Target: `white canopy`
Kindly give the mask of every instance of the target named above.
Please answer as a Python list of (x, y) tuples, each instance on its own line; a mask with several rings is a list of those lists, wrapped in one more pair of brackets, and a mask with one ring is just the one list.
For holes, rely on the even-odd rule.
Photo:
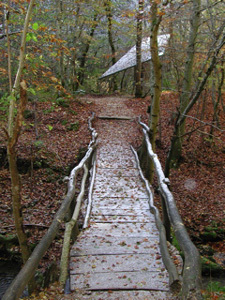
[[(101, 79), (107, 77), (132, 67), (136, 66), (136, 46), (134, 46), (123, 56), (112, 66), (99, 78)], [(151, 60), (150, 43), (150, 37), (149, 37), (142, 39), (142, 62), (146, 62), (150, 60)], [(170, 36), (169, 34), (165, 34), (163, 35), (159, 35), (158, 38), (159, 56), (163, 55), (165, 51), (165, 47), (168, 42)]]

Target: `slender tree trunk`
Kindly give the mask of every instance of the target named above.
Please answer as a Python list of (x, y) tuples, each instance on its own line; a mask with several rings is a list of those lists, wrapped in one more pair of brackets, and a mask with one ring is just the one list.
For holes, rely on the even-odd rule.
[(178, 116), (175, 126), (173, 136), (171, 140), (171, 144), (169, 152), (166, 160), (165, 169), (165, 177), (169, 177), (170, 170), (174, 165), (174, 153), (176, 149), (177, 141), (180, 137), (180, 126), (181, 128), (183, 122), (185, 122), (186, 118), (187, 115), (194, 105), (199, 98), (203, 90), (208, 78), (212, 72), (217, 62), (219, 53), (225, 43), (225, 34), (223, 34), (223, 35), (220, 42), (215, 51), (208, 68), (205, 72), (204, 76), (202, 80), (198, 85), (197, 89), (195, 93), (187, 105), (187, 107), (185, 108), (183, 113)]
[[(193, 12), (191, 16), (190, 23), (191, 26), (190, 31), (189, 40), (187, 50), (187, 57), (185, 65), (185, 69), (183, 81), (182, 92), (180, 98), (180, 114), (184, 114), (183, 113), (188, 104), (190, 97), (191, 88), (192, 82), (193, 67), (195, 52), (196, 45), (196, 41), (200, 20), (200, 16), (201, 0), (193, 0)], [(175, 144), (173, 147), (171, 155), (173, 163), (173, 166), (176, 166), (181, 156), (182, 149), (183, 137), (185, 133), (185, 119), (178, 127), (176, 131), (179, 138), (175, 139)]]
[[(56, 4), (57, 6), (58, 11), (57, 22), (58, 27), (57, 36), (60, 39), (62, 39), (62, 35), (63, 35), (62, 31), (63, 15), (63, 0), (57, 0)], [(60, 44), (59, 46), (59, 50), (60, 54), (59, 61), (59, 74), (61, 83), (64, 88), (65, 85), (65, 76), (64, 59), (64, 52)]]
[(12, 136), (13, 129), (14, 111), (16, 99), (16, 95), (18, 92), (23, 68), (24, 64), (25, 51), (26, 41), (26, 36), (28, 29), (28, 27), (32, 11), (32, 8), (34, 4), (35, 0), (30, 0), (30, 3), (27, 12), (24, 24), (24, 27), (22, 35), (20, 50), (19, 63), (19, 64), (15, 80), (14, 85), (9, 98), (10, 100), (9, 110), (8, 125), (8, 132), (9, 136)]
[(141, 62), (142, 56), (142, 48), (141, 50), (142, 42), (142, 38), (143, 20), (144, 0), (139, 0), (138, 10), (137, 19), (137, 31), (136, 50), (136, 55), (135, 82), (136, 88), (135, 93), (135, 97), (138, 98), (142, 97), (142, 84), (141, 80), (142, 74), (142, 60)]
[(94, 16), (90, 33), (88, 40), (86, 44), (80, 60), (80, 70), (78, 73), (78, 79), (76, 83), (75, 84), (75, 89), (76, 91), (79, 87), (79, 86), (83, 84), (84, 80), (84, 71), (87, 55), (92, 41), (93, 35), (94, 37), (95, 30), (98, 24), (97, 21), (97, 11)]
[[(12, 82), (11, 65), (11, 49), (9, 33), (9, 18), (10, 14), (9, 11), (10, 10), (6, 11), (5, 18), (5, 31), (7, 39), (8, 61), (8, 70), (9, 86), (9, 92), (13, 91), (12, 90)], [(8, 3), (8, 7), (10, 7), (11, 3), (11, 1), (9, 0)]]
[(9, 168), (11, 177), (11, 185), (13, 205), (13, 213), (15, 224), (17, 234), (21, 250), (22, 258), (24, 263), (28, 260), (30, 253), (27, 243), (27, 238), (23, 228), (23, 221), (21, 205), (21, 185), (20, 178), (17, 167), (16, 147), (17, 141), (19, 137), (22, 125), (23, 115), (27, 102), (26, 87), (24, 80), (21, 84), (20, 101), (16, 119), (12, 137), (8, 137), (7, 153), (8, 153)]
[[(20, 178), (17, 167), (16, 146), (20, 133), (22, 127), (23, 113), (25, 109), (27, 101), (26, 88), (27, 90), (25, 81), (21, 81), (22, 72), (24, 64), (25, 53), (26, 39), (27, 32), (32, 10), (35, 0), (30, 0), (24, 24), (24, 28), (22, 34), (21, 44), (20, 49), (19, 64), (14, 84), (9, 97), (10, 102), (9, 109), (8, 125), (7, 140), (7, 153), (8, 157), (11, 180), (12, 199), (13, 207), (13, 212), (16, 231), (20, 246), (22, 257), (24, 263), (29, 259), (30, 251), (27, 242), (27, 238), (25, 233), (23, 229), (23, 221), (21, 205), (21, 187)], [(16, 97), (19, 91), (20, 87), (20, 100), (17, 109), (17, 114), (15, 118), (15, 111)], [(29, 285), (29, 292), (33, 290), (34, 284), (34, 280), (32, 279)]]
[[(158, 50), (158, 42), (157, 40), (159, 27), (162, 17), (157, 14), (158, 6), (155, 1), (150, 1), (151, 7), (151, 27), (150, 46), (151, 52), (152, 62), (154, 77), (154, 81), (153, 96), (151, 108), (150, 121), (150, 140), (154, 153), (155, 151), (155, 145), (156, 137), (158, 130), (159, 119), (160, 111), (161, 86), (161, 64), (159, 59)], [(154, 166), (151, 160), (150, 165), (150, 182), (152, 181), (154, 172)]]
[(214, 108), (214, 112), (213, 116), (212, 125), (210, 131), (211, 138), (213, 136), (214, 126), (217, 121), (217, 127), (219, 122), (218, 117), (218, 107), (220, 102), (222, 98), (222, 86), (223, 88), (225, 74), (224, 73), (223, 63), (222, 61), (221, 70), (221, 77), (218, 88), (218, 92), (217, 101), (214, 101), (213, 104)]
[[(111, 50), (112, 56), (112, 64), (113, 66), (116, 62), (116, 51), (115, 46), (113, 41), (112, 26), (112, 18), (113, 18), (111, 6), (112, 6), (111, 0), (106, 0), (108, 1), (104, 1), (104, 4), (107, 18), (108, 28), (108, 39)], [(115, 91), (118, 89), (116, 80), (115, 76), (113, 76), (112, 83), (112, 90)]]

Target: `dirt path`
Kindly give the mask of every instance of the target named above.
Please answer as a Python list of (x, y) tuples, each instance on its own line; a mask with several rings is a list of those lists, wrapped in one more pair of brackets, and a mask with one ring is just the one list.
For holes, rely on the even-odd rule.
[(114, 98), (95, 99), (97, 116), (111, 117), (116, 116), (132, 119), (130, 120), (97, 119), (95, 127), (99, 135), (99, 144), (97, 154), (97, 168), (93, 194), (93, 204), (90, 225), (78, 238), (71, 251), (70, 278), (71, 291), (78, 291), (75, 299), (175, 299), (169, 291), (168, 280), (168, 274), (162, 262), (158, 243), (159, 239), (153, 216), (150, 214), (146, 192), (139, 176), (134, 157), (130, 148), (130, 143), (136, 127), (133, 113), (126, 105), (126, 98)]

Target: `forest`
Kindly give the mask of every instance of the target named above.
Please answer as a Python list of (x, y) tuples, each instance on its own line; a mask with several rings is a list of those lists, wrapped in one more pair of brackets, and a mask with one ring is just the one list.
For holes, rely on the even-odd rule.
[[(33, 251), (52, 224), (66, 193), (67, 187), (65, 179), (86, 154), (90, 140), (88, 119), (94, 111), (97, 116), (100, 110), (96, 98), (107, 101), (108, 97), (126, 98), (126, 104), (136, 117), (134, 126), (138, 127), (138, 118), (149, 126), (149, 139), (162, 164), (166, 178), (170, 179), (170, 188), (173, 193), (178, 210), (190, 236), (201, 256), (203, 276), (209, 279), (202, 292), (204, 299), (224, 299), (225, 255), (225, 194), (224, 189), (225, 167), (225, 90), (224, 86), (225, 68), (225, 4), (223, 0), (78, 0), (3, 0), (0, 4), (0, 184), (1, 201), (0, 206), (0, 274), (8, 269), (9, 277), (14, 277), (22, 265), (26, 263)], [(57, 284), (65, 224), (61, 223), (51, 244), (38, 264), (35, 277), (30, 277), (29, 292), (38, 291), (25, 299), (63, 299), (61, 287)], [(147, 157), (141, 128), (127, 133), (133, 147), (137, 150), (145, 176), (155, 189), (156, 204), (162, 213), (162, 209), (153, 163)], [(118, 62), (136, 45), (134, 66), (130, 67), (125, 65), (108, 76), (102, 75)], [(144, 61), (143, 44), (147, 39), (148, 43), (149, 58)], [(2, 297), (8, 282), (0, 275), (0, 289), (3, 284)], [(181, 251), (172, 231), (171, 242)], [(165, 45), (160, 45), (159, 37), (168, 36)], [(77, 180), (80, 188), (82, 179), (80, 174)], [(210, 277), (216, 277), (212, 282), (208, 283)]]

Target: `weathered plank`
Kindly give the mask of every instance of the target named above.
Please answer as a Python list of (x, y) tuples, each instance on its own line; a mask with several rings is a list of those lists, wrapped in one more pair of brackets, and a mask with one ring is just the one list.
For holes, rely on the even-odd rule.
[[(137, 169), (135, 168), (129, 168), (124, 171), (123, 169), (111, 168), (110, 171), (110, 178), (115, 177), (119, 177), (123, 176), (124, 178), (129, 177), (129, 178), (132, 177), (139, 178), (139, 173)], [(102, 168), (98, 168), (98, 171), (96, 175), (96, 183), (99, 177), (99, 176), (108, 177), (109, 173), (109, 169)]]
[(105, 299), (110, 300), (157, 300), (155, 299), (164, 300), (173, 300), (178, 299), (171, 295), (172, 294), (168, 292), (156, 291), (148, 291), (138, 290), (122, 291), (124, 290), (117, 291), (113, 290), (105, 291), (89, 291), (79, 290), (79, 288), (75, 294), (75, 299), (80, 300), (87, 300), (85, 299), (92, 300), (101, 300)]
[(113, 213), (112, 211), (112, 215), (92, 215), (90, 219), (90, 223), (92, 224), (93, 222), (96, 223), (134, 223), (132, 222), (141, 223), (149, 223), (149, 219), (148, 215), (144, 215), (144, 213), (140, 215), (135, 215), (135, 213), (132, 215), (126, 215), (128, 214), (121, 215), (122, 213), (120, 210), (120, 215), (113, 215)]
[(86, 236), (106, 236), (123, 237), (127, 236), (132, 237), (148, 237), (151, 235), (158, 234), (155, 224), (151, 223), (124, 223), (126, 224), (120, 223), (116, 224), (106, 223), (95, 223), (83, 234)]
[(121, 290), (119, 289), (126, 290), (137, 290), (139, 289), (144, 290), (165, 291), (169, 291), (167, 273), (163, 272), (153, 272), (142, 271), (138, 272), (118, 272), (98, 273), (94, 273), (89, 276), (86, 274), (81, 274), (71, 275), (71, 287), (73, 291), (77, 286), (82, 289), (93, 290)]
[(75, 256), (90, 255), (104, 255), (109, 254), (107, 255), (118, 254), (136, 254), (138, 253), (143, 254), (147, 254), (151, 256), (155, 256), (161, 257), (159, 251), (159, 247), (158, 236), (151, 235), (148, 238), (144, 237), (123, 237), (101, 236), (92, 236), (90, 237), (84, 234), (80, 236), (79, 235), (78, 239), (71, 249), (71, 257)]
[[(100, 207), (97, 208), (93, 207), (92, 211), (92, 215), (112, 216), (116, 216), (114, 215), (121, 216), (133, 216), (135, 219), (135, 216), (149, 216), (150, 218), (150, 211), (146, 209), (147, 210), (143, 209), (132, 208), (120, 210), (116, 209), (111, 209), (109, 210), (108, 208)], [(136, 220), (137, 219), (132, 220), (135, 222)]]
[(160, 261), (161, 256), (155, 254), (155, 253), (152, 249), (152, 252), (148, 254), (131, 254), (109, 255), (91, 255), (85, 256), (75, 257), (71, 261), (70, 267), (72, 268), (71, 274), (84, 274), (106, 272), (132, 272), (136, 271), (159, 272), (164, 272), (165, 268), (161, 260)]
[(117, 160), (113, 158), (105, 157), (98, 161), (97, 166), (97, 167), (102, 168), (113, 168), (111, 169), (118, 168), (118, 169), (121, 168), (123, 169), (128, 168), (134, 168), (135, 166), (135, 161), (132, 159), (128, 157), (123, 159), (124, 160)]
[(113, 209), (121, 209), (119, 210), (128, 209), (143, 209), (148, 210), (149, 208), (148, 198), (137, 198), (139, 197), (131, 198), (109, 198), (105, 197), (105, 198), (98, 199), (94, 198), (93, 201), (93, 205), (97, 208), (106, 208), (110, 210)]
[(133, 120), (133, 119), (132, 117), (124, 116), (112, 116), (114, 115), (110, 116), (104, 115), (99, 115), (98, 118), (100, 119), (104, 119), (108, 120), (106, 119), (113, 120)]

